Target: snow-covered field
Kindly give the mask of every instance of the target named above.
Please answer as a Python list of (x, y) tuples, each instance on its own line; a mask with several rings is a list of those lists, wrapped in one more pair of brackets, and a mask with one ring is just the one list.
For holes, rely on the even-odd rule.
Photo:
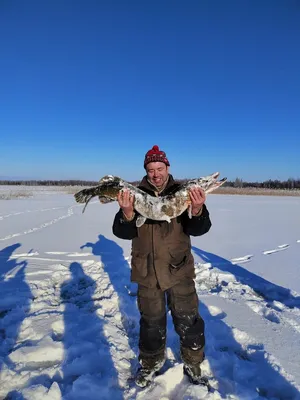
[(209, 233), (192, 241), (197, 273), (196, 283), (200, 300), (200, 311), (206, 323), (206, 359), (203, 364), (203, 371), (209, 379), (210, 392), (204, 387), (190, 385), (183, 375), (179, 352), (178, 338), (168, 317), (168, 359), (161, 373), (149, 388), (143, 390), (135, 388), (132, 377), (137, 365), (137, 354), (139, 318), (136, 302), (136, 286), (130, 283), (130, 242), (120, 240), (113, 236), (111, 227), (117, 203), (102, 205), (93, 201), (82, 215), (82, 206), (74, 203), (73, 196), (49, 190), (35, 190), (32, 199), (0, 200), (0, 399), (52, 400), (147, 399), (179, 400), (184, 399), (300, 399), (300, 197), (280, 197), (209, 195), (207, 202), (213, 225)]

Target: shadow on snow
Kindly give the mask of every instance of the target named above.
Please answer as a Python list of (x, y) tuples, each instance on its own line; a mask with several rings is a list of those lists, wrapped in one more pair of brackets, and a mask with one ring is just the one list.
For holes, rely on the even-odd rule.
[(113, 398), (118, 400), (123, 398), (121, 393), (118, 389), (118, 376), (111, 355), (111, 346), (105, 334), (105, 320), (96, 313), (98, 307), (95, 306), (93, 298), (96, 286), (95, 281), (85, 274), (81, 264), (74, 262), (70, 265), (71, 279), (64, 282), (61, 287), (61, 300), (65, 304), (64, 319), (64, 334), (62, 339), (65, 349), (65, 359), (63, 365), (63, 380), (61, 384), (62, 391), (66, 399), (80, 399), (78, 398), (98, 399), (100, 394), (102, 399), (109, 399)]
[(256, 294), (268, 301), (278, 301), (290, 308), (300, 307), (300, 296), (295, 297), (291, 294), (291, 290), (270, 282), (258, 275), (257, 275), (238, 265), (233, 263), (226, 259), (212, 253), (207, 252), (193, 246), (192, 250), (204, 261), (224, 272), (228, 272), (235, 276), (236, 280), (242, 284), (248, 286), (254, 290)]
[[(30, 288), (26, 281), (25, 270), (27, 265), (27, 261), (17, 262), (16, 258), (11, 258), (16, 250), (21, 247), (21, 243), (17, 243), (0, 250), (0, 291), (1, 295), (0, 302), (0, 373), (5, 364), (9, 369), (13, 370), (15, 366), (13, 362), (9, 358), (9, 354), (17, 347), (19, 331), (29, 309), (32, 296)], [(12, 394), (7, 395), (11, 397)]]
[[(114, 291), (118, 296), (118, 304), (122, 319), (122, 325), (128, 339), (130, 348), (137, 354), (138, 348), (138, 332), (139, 326), (138, 324), (140, 316), (137, 308), (136, 301), (137, 285), (130, 282), (130, 268), (127, 261), (125, 260), (123, 250), (118, 244), (102, 235), (99, 235), (96, 243), (88, 242), (80, 248), (90, 247), (93, 254), (101, 259), (104, 271), (108, 274), (109, 279)], [(133, 372), (136, 367), (136, 363), (132, 359), (131, 368)]]
[[(206, 354), (214, 375), (219, 382), (220, 392), (223, 398), (227, 398), (228, 394), (233, 393), (241, 396), (241, 398), (246, 395), (245, 390), (249, 389), (256, 392), (262, 398), (278, 398), (287, 400), (300, 399), (300, 392), (276, 370), (266, 356), (267, 355), (262, 344), (256, 345), (249, 345), (245, 349), (235, 338), (232, 329), (223, 321), (224, 313), (219, 316), (212, 316), (205, 304), (200, 303), (200, 313), (204, 318), (206, 325), (206, 337), (207, 341), (206, 350)], [(260, 295), (269, 300), (273, 299), (279, 301), (284, 302), (289, 295), (290, 291), (277, 285), (273, 284), (237, 265), (233, 265), (230, 261), (216, 255), (204, 251), (196, 247), (192, 247), (192, 250), (206, 262), (211, 264), (222, 271), (232, 273), (240, 283), (250, 286), (256, 293), (258, 290)]]

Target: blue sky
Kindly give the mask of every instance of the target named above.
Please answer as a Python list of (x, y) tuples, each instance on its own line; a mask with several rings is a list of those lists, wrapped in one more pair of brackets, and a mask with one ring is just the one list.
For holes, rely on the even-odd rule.
[(114, 174), (126, 179), (139, 179), (144, 174), (143, 161), (145, 152), (155, 144), (165, 150), (170, 161), (172, 174), (177, 178), (201, 176), (217, 171), (231, 179), (238, 177), (249, 180), (300, 178), (300, 4), (298, 0), (194, 0), (179, 1), (173, 0), (47, 0), (27, 1), (1, 0), (0, 5), (0, 149), (0, 176), (46, 179), (98, 179), (106, 174)]

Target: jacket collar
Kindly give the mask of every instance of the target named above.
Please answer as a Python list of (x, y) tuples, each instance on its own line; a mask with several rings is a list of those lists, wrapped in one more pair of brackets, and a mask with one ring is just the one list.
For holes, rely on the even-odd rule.
[[(148, 181), (147, 176), (144, 176), (142, 180), (138, 186), (141, 189), (147, 192), (147, 193), (155, 195), (157, 192), (156, 188)], [(168, 193), (170, 188), (171, 188), (175, 185), (177, 185), (177, 182), (176, 182), (171, 174), (169, 174), (168, 181), (166, 187), (158, 194), (160, 195), (164, 195)]]

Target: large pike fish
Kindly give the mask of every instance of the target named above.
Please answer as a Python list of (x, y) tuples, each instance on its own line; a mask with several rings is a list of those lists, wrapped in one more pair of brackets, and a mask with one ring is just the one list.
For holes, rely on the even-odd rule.
[(85, 203), (84, 211), (87, 205), (92, 198), (98, 196), (101, 203), (108, 203), (117, 200), (117, 196), (120, 190), (128, 189), (134, 196), (134, 209), (140, 214), (136, 221), (136, 227), (142, 226), (147, 219), (170, 222), (172, 218), (176, 218), (189, 208), (189, 215), (191, 219), (191, 202), (189, 194), (190, 188), (195, 186), (203, 189), (205, 193), (209, 193), (220, 187), (228, 178), (224, 178), (219, 181), (217, 180), (220, 174), (217, 171), (216, 173), (197, 179), (192, 179), (181, 185), (172, 192), (166, 196), (156, 197), (149, 195), (140, 189), (116, 176), (109, 175), (105, 176), (100, 180), (98, 185), (93, 187), (81, 190), (74, 195), (77, 203)]

